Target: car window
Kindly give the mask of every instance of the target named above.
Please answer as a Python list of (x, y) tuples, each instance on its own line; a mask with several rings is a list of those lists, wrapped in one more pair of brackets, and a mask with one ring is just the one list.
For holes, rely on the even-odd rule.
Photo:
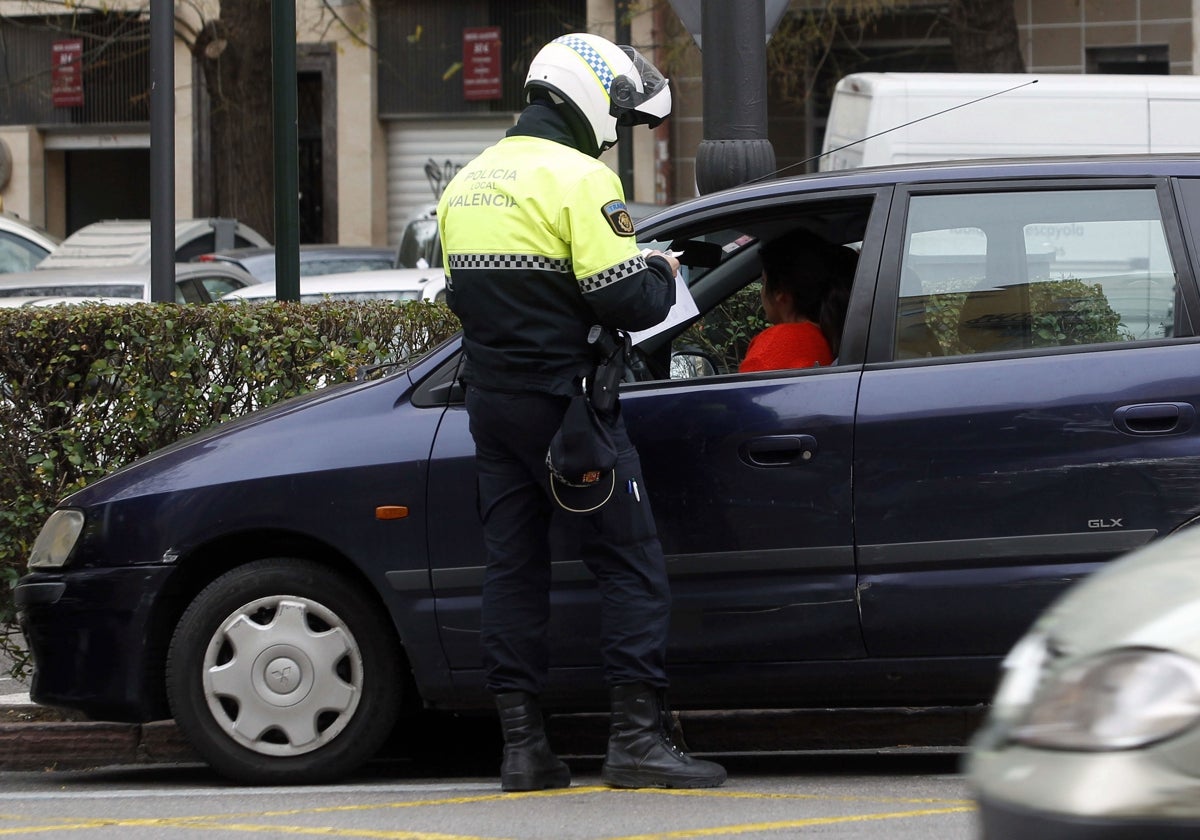
[(113, 297), (143, 299), (146, 286), (139, 284), (101, 284), (89, 283), (61, 284), (44, 284), (0, 289), (0, 297)]
[(239, 288), (243, 288), (245, 284), (240, 281), (233, 278), (223, 276), (199, 277), (198, 281), (207, 292), (210, 300), (217, 300), (226, 294)]
[(440, 254), (438, 246), (438, 230), (436, 218), (422, 218), (412, 220), (405, 228), (398, 252), (396, 268), (425, 268), (436, 267), (440, 261)]
[[(794, 262), (799, 267), (816, 265), (811, 249), (820, 247), (834, 250), (845, 258), (838, 270), (847, 290), (855, 272), (858, 248), (871, 216), (875, 196), (858, 196), (847, 199), (820, 198), (809, 203), (729, 217), (720, 227), (643, 243), (647, 247), (680, 251), (683, 277), (694, 297), (700, 316), (673, 333), (668, 354), (651, 344), (643, 352), (649, 367), (649, 378), (693, 379), (699, 376), (737, 374), (752, 341), (770, 326), (761, 296), (763, 270), (760, 249), (781, 242), (789, 254), (794, 245)], [(812, 363), (800, 368), (786, 363), (777, 369), (785, 373), (812, 371)], [(839, 313), (839, 331), (846, 325), (845, 298)], [(818, 283), (818, 274), (802, 272), (803, 279)], [(835, 363), (843, 361), (835, 352)]]
[(914, 196), (910, 201), (902, 255), (894, 348), (898, 359), (961, 355), (1052, 347), (1163, 339), (1176, 334), (1178, 287), (1157, 199), (1154, 189), (1109, 189)]
[(0, 231), (0, 273), (6, 273), (30, 270), (45, 257), (48, 252), (20, 238), (6, 232)]
[(364, 257), (301, 260), (299, 264), (299, 276), (315, 276), (336, 273), (345, 273), (393, 268), (393, 259), (391, 255), (376, 257), (362, 256)]

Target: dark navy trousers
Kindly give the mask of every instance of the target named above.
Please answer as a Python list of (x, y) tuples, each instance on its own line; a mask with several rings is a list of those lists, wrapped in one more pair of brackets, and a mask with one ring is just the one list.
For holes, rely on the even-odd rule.
[[(601, 601), (601, 651), (608, 686), (640, 682), (664, 689), (667, 685), (665, 662), (670, 606), (669, 586), (664, 559), (641, 473), (640, 461), (619, 414), (607, 423), (618, 450), (616, 490), (609, 502), (593, 514), (573, 514), (560, 510), (552, 499), (545, 460), (548, 446), (565, 412), (569, 398), (536, 392), (500, 392), (469, 386), (466, 401), (476, 452), (479, 504), (487, 551), (482, 607), (481, 640), (488, 687), (492, 692), (525, 691), (540, 695), (545, 683), (549, 660), (547, 634), (550, 606), (552, 516), (569, 517), (567, 525), (582, 532), (587, 550), (582, 558), (598, 582)], [(639, 496), (626, 491), (630, 481), (639, 483)]]

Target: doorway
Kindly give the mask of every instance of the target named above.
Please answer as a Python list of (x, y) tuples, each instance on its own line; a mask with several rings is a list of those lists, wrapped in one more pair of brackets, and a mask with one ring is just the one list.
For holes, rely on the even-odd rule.
[(69, 234), (90, 223), (108, 219), (146, 219), (150, 217), (150, 150), (146, 148), (119, 148), (115, 149), (77, 149), (64, 151), (66, 233)]

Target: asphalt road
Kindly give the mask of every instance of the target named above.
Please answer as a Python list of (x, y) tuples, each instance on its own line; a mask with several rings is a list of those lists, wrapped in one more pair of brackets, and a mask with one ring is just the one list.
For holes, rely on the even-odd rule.
[(466, 768), (469, 775), (422, 777), (401, 763), (376, 765), (346, 784), (297, 788), (250, 788), (227, 785), (202, 766), (178, 765), (48, 773), (0, 773), (0, 835), (54, 836), (92, 840), (146, 838), (220, 838), (309, 835), (385, 838), (396, 840), (661, 840), (687, 838), (786, 838), (818, 835), (825, 840), (968, 840), (977, 837), (976, 816), (955, 754), (909, 753), (725, 757), (731, 779), (723, 788), (703, 791), (612, 790), (599, 785), (597, 762), (574, 762), (575, 782), (570, 789), (526, 794), (500, 794), (497, 779), (482, 768)]

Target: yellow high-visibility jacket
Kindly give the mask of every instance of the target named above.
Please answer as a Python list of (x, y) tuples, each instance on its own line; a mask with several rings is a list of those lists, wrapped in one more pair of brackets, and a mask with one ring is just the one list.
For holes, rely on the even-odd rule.
[(663, 320), (674, 301), (673, 279), (666, 259), (642, 257), (618, 177), (608, 166), (569, 145), (569, 131), (553, 107), (534, 103), (507, 136), (463, 168), (447, 186), (438, 204), (437, 214), (447, 280), (447, 302), (462, 321), (467, 360), (462, 378), (474, 385), (500, 390), (578, 394), (578, 381), (591, 373), (595, 358), (586, 338), (592, 324), (632, 330), (644, 329)]

